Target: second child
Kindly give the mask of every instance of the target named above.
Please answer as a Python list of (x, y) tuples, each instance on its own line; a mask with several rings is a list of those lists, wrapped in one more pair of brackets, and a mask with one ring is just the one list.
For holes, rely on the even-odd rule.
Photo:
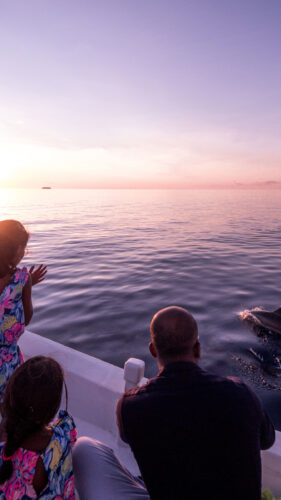
[(46, 500), (74, 500), (74, 480), (72, 466), (72, 448), (76, 440), (76, 431), (73, 419), (64, 409), (59, 412), (59, 419), (53, 422), (54, 418), (60, 407), (64, 382), (64, 378), (62, 368), (54, 359), (42, 356), (36, 356), (28, 360), (17, 369), (9, 380), (4, 394), (2, 432), (0, 438), (0, 498), (4, 500), (25, 500), (38, 498)]

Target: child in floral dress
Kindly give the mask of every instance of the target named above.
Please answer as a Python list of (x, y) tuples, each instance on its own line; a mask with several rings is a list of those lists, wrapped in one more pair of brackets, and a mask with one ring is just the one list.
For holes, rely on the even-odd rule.
[(0, 222), (0, 402), (2, 401), (5, 388), (9, 378), (17, 367), (23, 362), (23, 358), (17, 343), (18, 339), (22, 334), (26, 325), (30, 322), (33, 312), (31, 293), (31, 287), (43, 280), (47, 271), (45, 266), (41, 265), (35, 271), (33, 265), (28, 272), (26, 267), (21, 268), (17, 267), (24, 255), (29, 236), (23, 225), (19, 222), (14, 220), (5, 220)]
[(37, 498), (43, 500), (75, 500), (74, 481), (72, 466), (72, 448), (76, 440), (76, 431), (73, 419), (66, 410), (60, 411), (58, 420), (51, 424), (60, 406), (64, 381), (63, 373), (60, 366), (54, 359), (42, 356), (36, 356), (23, 363), (10, 378), (5, 391), (3, 406), (3, 427), (0, 445), (0, 500), (27, 500)]

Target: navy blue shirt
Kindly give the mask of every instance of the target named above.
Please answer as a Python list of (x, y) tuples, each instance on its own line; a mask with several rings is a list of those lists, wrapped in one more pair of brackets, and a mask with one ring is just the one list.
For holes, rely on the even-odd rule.
[(127, 392), (120, 399), (117, 408), (117, 421), (122, 439), (129, 443), (137, 461), (146, 486), (152, 500), (261, 500), (261, 468), (260, 449), (267, 449), (274, 443), (275, 435), (274, 427), (256, 395), (241, 380), (234, 378), (223, 378), (206, 372), (193, 362), (176, 362), (168, 365), (144, 386)]

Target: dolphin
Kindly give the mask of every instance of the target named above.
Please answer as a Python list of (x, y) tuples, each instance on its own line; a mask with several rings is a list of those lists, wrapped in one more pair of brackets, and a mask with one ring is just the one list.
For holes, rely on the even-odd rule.
[(253, 357), (259, 361), (262, 366), (264, 371), (273, 376), (280, 376), (281, 374), (281, 363), (280, 358), (275, 355), (275, 354), (267, 352), (262, 353), (256, 350), (251, 347), (247, 350)]
[(239, 314), (240, 319), (252, 322), (258, 326), (264, 329), (274, 333), (281, 337), (281, 308), (279, 308), (272, 312), (268, 311), (259, 309), (248, 310), (244, 311)]

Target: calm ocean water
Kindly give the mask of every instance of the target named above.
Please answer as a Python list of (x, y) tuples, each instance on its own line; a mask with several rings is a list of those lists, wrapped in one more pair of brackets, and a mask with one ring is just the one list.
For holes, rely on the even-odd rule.
[[(269, 337), (259, 337), (238, 320), (238, 311), (260, 306), (273, 310), (281, 305), (280, 282), (281, 250), (280, 245), (281, 223), (281, 191), (162, 191), (54, 190), (0, 190), (0, 218), (16, 218), (26, 224), (31, 234), (29, 250), (23, 262), (28, 265), (43, 263), (48, 265), (48, 279), (33, 289), (35, 311), (30, 330), (120, 366), (131, 356), (143, 358), (146, 362), (146, 375), (151, 376), (157, 372), (155, 362), (150, 358), (147, 347), (149, 340), (149, 323), (154, 313), (160, 308), (173, 304), (184, 306), (193, 313), (199, 324), (202, 347), (202, 366), (221, 374), (240, 376), (258, 392), (278, 428), (281, 429), (281, 377), (267, 369), (272, 356), (281, 357), (281, 340)], [(249, 351), (250, 347), (269, 360), (263, 367)]]

